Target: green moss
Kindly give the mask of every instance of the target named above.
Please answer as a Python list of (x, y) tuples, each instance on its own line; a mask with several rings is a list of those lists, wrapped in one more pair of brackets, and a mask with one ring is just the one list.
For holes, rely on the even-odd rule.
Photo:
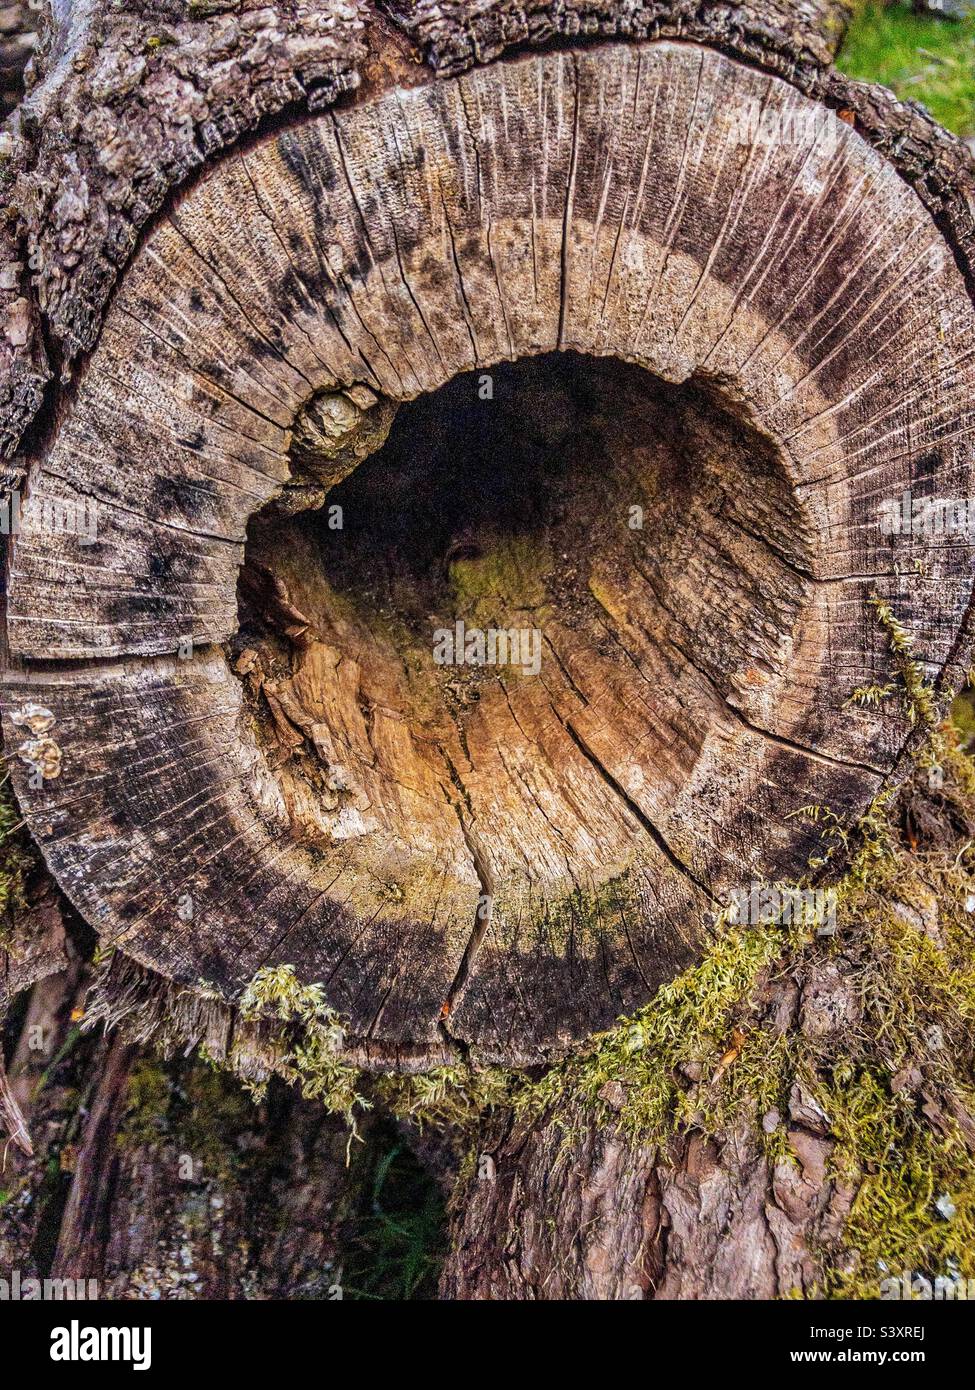
[[(500, 1106), (565, 1125), (567, 1143), (577, 1114), (616, 1124), (636, 1141), (666, 1149), (670, 1138), (691, 1129), (718, 1138), (747, 1124), (772, 1161), (795, 1161), (784, 1119), (795, 1082), (826, 1115), (832, 1142), (831, 1171), (854, 1199), (841, 1241), (821, 1254), (821, 1295), (877, 1298), (881, 1279), (905, 1269), (919, 1274), (975, 1277), (975, 1161), (962, 1136), (957, 1116), (975, 1112), (975, 934), (970, 906), (975, 885), (975, 843), (928, 850), (907, 847), (897, 830), (900, 803), (889, 793), (879, 797), (854, 829), (824, 807), (808, 807), (804, 812), (819, 828), (824, 850), (813, 857), (813, 867), (846, 864), (836, 889), (837, 932), (820, 937), (814, 923), (741, 927), (719, 918), (699, 964), (659, 990), (653, 1001), (540, 1078), (502, 1070), (441, 1069), (424, 1077), (390, 1078), (380, 1088), (385, 1102), (409, 1118), (476, 1131), (478, 1120)], [(889, 640), (905, 710), (930, 731), (917, 760), (922, 768), (934, 755), (945, 776), (939, 800), (960, 822), (975, 820), (975, 767), (953, 725), (934, 726), (934, 697), (910, 655), (910, 640), (886, 606), (874, 604)], [(832, 962), (853, 982), (859, 1020), (824, 1036), (778, 1027), (765, 1013), (761, 990), (771, 973), (802, 975)]]
[(224, 1177), (236, 1168), (239, 1160), (238, 1145), (239, 1137), (253, 1119), (253, 1105), (242, 1083), (222, 1070), (201, 1062), (191, 1067), (181, 1085), (174, 1121), (173, 1135), (176, 1146), (200, 1162), (204, 1172)]
[[(191, 1157), (201, 1176), (219, 1181), (229, 1181), (244, 1161), (239, 1140), (253, 1121), (253, 1105), (242, 1083), (235, 1076), (200, 1059), (163, 1062), (150, 1056), (138, 1059), (128, 1078), (125, 1110), (115, 1140), (122, 1150), (166, 1145), (176, 1152)], [(248, 1161), (254, 1166), (253, 1152)]]
[(493, 1111), (509, 1106), (528, 1084), (522, 1074), (499, 1067), (473, 1068), (462, 1066), (446, 1066), (415, 1074), (389, 1074), (377, 1079), (374, 1088), (377, 1098), (398, 1117), (412, 1122), (422, 1129), (427, 1126), (453, 1131), (458, 1136), (468, 1136)]
[(962, 747), (965, 751), (970, 751), (975, 745), (975, 691), (968, 689), (959, 694), (952, 703), (951, 710), (951, 721), (961, 737)]
[(526, 537), (509, 536), (488, 544), (475, 558), (456, 558), (449, 564), (449, 579), (458, 615), (473, 624), (482, 626), (505, 625), (506, 615), (538, 609), (546, 600), (546, 578), (556, 567), (550, 548)]
[(116, 1137), (119, 1148), (128, 1149), (158, 1144), (166, 1137), (172, 1092), (170, 1080), (161, 1064), (149, 1058), (142, 1058), (134, 1065), (128, 1079), (125, 1112)]
[[(775, 1079), (770, 1039), (759, 1040), (749, 1027), (751, 996), (762, 973), (781, 957), (794, 937), (792, 930), (773, 923), (744, 929), (719, 922), (701, 963), (661, 988), (649, 1004), (608, 1032), (596, 1037), (583, 1055), (552, 1071), (516, 1101), (520, 1108), (537, 1108), (557, 1104), (567, 1091), (605, 1122), (615, 1115), (621, 1128), (642, 1141), (664, 1141), (681, 1125), (692, 1122), (715, 1130), (730, 1119), (742, 1094), (753, 1099), (756, 1091), (777, 1095), (781, 1088)], [(610, 1082), (622, 1088), (612, 1106), (603, 1098)]]
[[(975, 1074), (975, 949), (969, 904), (975, 863), (970, 846), (960, 855), (897, 853), (890, 858), (886, 873), (861, 890), (856, 905), (864, 983), (861, 1027), (837, 1054), (817, 1059), (818, 1096), (837, 1142), (832, 1161), (837, 1174), (857, 1190), (844, 1241), (859, 1257), (854, 1270), (833, 1276), (831, 1287), (844, 1296), (875, 1296), (884, 1269), (899, 1274), (903, 1269), (933, 1276), (955, 1272), (975, 1277), (975, 1163), (958, 1126), (957, 1115), (975, 1109), (972, 1087)], [(972, 765), (952, 747), (951, 730), (945, 730), (950, 796), (961, 791), (964, 803), (970, 805)], [(937, 941), (890, 906), (894, 901), (919, 914), (937, 905)], [(935, 1204), (948, 1198), (955, 1213), (946, 1217)]]
[[(944, 774), (934, 809), (955, 826), (975, 822), (975, 767), (954, 724), (937, 724), (935, 697), (912, 653), (911, 638), (887, 605), (874, 599), (876, 619), (887, 635), (894, 672), (882, 698), (899, 696), (909, 719), (928, 733), (916, 760), (922, 772), (907, 793), (880, 795), (854, 827), (823, 806), (809, 806), (800, 813), (818, 828), (822, 848), (811, 857), (809, 883), (835, 866), (836, 934), (820, 936), (816, 922), (775, 921), (742, 927), (723, 914), (708, 930), (699, 963), (660, 989), (648, 1004), (540, 1075), (498, 1068), (443, 1067), (422, 1075), (380, 1077), (371, 1093), (398, 1116), (451, 1131), (475, 1151), (480, 1128), (499, 1109), (564, 1125), (567, 1143), (580, 1114), (610, 1124), (666, 1155), (673, 1136), (692, 1130), (719, 1139), (746, 1126), (773, 1162), (795, 1162), (785, 1118), (796, 1082), (827, 1119), (832, 1177), (850, 1192), (851, 1209), (841, 1239), (819, 1252), (822, 1296), (877, 1297), (881, 1278), (904, 1271), (975, 1278), (975, 1161), (959, 1127), (975, 1109), (975, 855), (975, 842), (949, 839), (926, 848), (898, 829), (912, 793), (923, 800), (928, 780), (922, 770), (935, 761)], [(285, 1046), (285, 1071), (301, 1088), (347, 1116), (363, 1103), (354, 1070), (341, 1061), (342, 1029), (317, 986), (301, 986), (290, 966), (259, 973), (245, 996), (245, 1015), (276, 1020)], [(856, 1018), (825, 1035), (777, 1024), (767, 1011), (765, 986), (776, 973), (802, 979), (827, 966), (842, 972), (855, 998)], [(604, 916), (618, 902), (625, 875), (592, 897), (564, 905), (568, 921)]]
[(963, 136), (975, 134), (975, 18), (952, 24), (937, 18), (912, 14), (908, 5), (881, 6), (873, 3), (862, 6), (851, 26), (836, 66), (851, 77), (877, 82), (892, 89), (900, 99), (911, 99), (924, 104), (941, 124)]
[(975, 1277), (975, 1177), (971, 1157), (956, 1126), (941, 1134), (918, 1114), (914, 1096), (891, 1096), (888, 1077), (868, 1069), (838, 1069), (836, 1082), (821, 1092), (839, 1145), (834, 1160), (839, 1174), (856, 1187), (856, 1195), (844, 1234), (845, 1245), (857, 1254), (854, 1270), (829, 1273), (826, 1290), (842, 1297), (876, 1297), (880, 1280), (890, 1273)]
[(0, 949), (11, 942), (13, 913), (26, 907), (26, 879), (36, 860), (23, 828), (23, 819), (6, 785), (0, 788)]
[(902, 700), (910, 725), (921, 725), (933, 731), (937, 724), (934, 692), (925, 677), (922, 665), (912, 655), (914, 637), (899, 621), (888, 603), (873, 595), (868, 602), (873, 609), (878, 623), (885, 632), (899, 680), (881, 685), (875, 684), (860, 687), (853, 691), (847, 703), (867, 707), (880, 704), (895, 697)]
[[(354, 1129), (354, 1111), (368, 1107), (369, 1102), (357, 1091), (358, 1071), (343, 1060), (344, 1030), (336, 1013), (326, 1004), (321, 984), (302, 985), (292, 965), (261, 969), (250, 982), (241, 999), (240, 1012), (244, 1019), (271, 1019), (284, 1026), (277, 1030), (282, 1056), (278, 1069), (284, 1079), (296, 1085), (304, 1098), (319, 1100), (329, 1112), (342, 1114)], [(263, 1094), (264, 1087), (252, 1088), (259, 1099)]]

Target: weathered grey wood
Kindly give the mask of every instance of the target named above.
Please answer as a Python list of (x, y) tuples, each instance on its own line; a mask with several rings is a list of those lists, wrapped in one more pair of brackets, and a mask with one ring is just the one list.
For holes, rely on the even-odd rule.
[[(260, 964), (282, 960), (327, 983), (329, 997), (373, 1056), (439, 1057), (454, 1044), (507, 1060), (534, 1059), (610, 1021), (691, 958), (700, 920), (745, 881), (800, 872), (816, 837), (789, 816), (812, 801), (858, 812), (894, 772), (908, 731), (892, 709), (847, 710), (854, 687), (887, 681), (890, 657), (866, 599), (875, 591), (894, 606), (932, 674), (956, 660), (972, 584), (968, 547), (943, 548), (927, 573), (902, 564), (880, 532), (876, 509), (928, 468), (946, 496), (970, 494), (973, 308), (943, 234), (915, 193), (851, 127), (787, 84), (704, 48), (657, 42), (524, 58), (319, 116), (225, 159), (159, 222), (121, 283), (72, 405), (35, 468), (11, 567), (8, 627), (14, 657), (3, 699), (8, 747), (24, 741), (12, 719), (30, 698), (51, 709), (61, 772), (32, 789), (19, 759), (15, 776), (32, 829), (66, 890), (105, 937), (162, 974), (234, 997)], [(217, 647), (233, 635), (247, 521), (287, 483), (291, 428), (314, 394), (360, 383), (394, 401), (433, 391), (460, 373), (561, 349), (626, 360), (668, 383), (708, 382), (739, 431), (722, 456), (714, 442), (686, 446), (718, 489), (647, 507), (653, 524), (626, 577), (603, 566), (588, 579), (619, 652), (605, 656), (585, 624), (549, 619), (543, 629), (554, 654), (540, 680), (491, 687), (463, 731), (442, 720), (432, 745), (417, 742), (413, 711), (374, 655), (356, 657), (359, 686), (406, 747), (379, 752), (350, 734), (361, 694), (338, 684), (326, 653), (362, 635), (321, 632), (295, 657), (289, 685), (263, 686), (277, 706), (317, 680), (356, 791), (360, 833), (331, 840), (300, 781), (250, 725), (240, 679)], [(43, 518), (51, 496), (98, 506), (96, 544), (53, 533)], [(667, 445), (649, 425), (672, 407), (646, 399), (647, 480)], [(794, 140), (755, 138), (756, 109), (789, 123)], [(308, 566), (288, 567), (300, 611)], [(317, 720), (297, 713), (292, 731), (302, 746)], [(192, 924), (176, 915), (185, 893), (194, 903)], [(481, 897), (493, 900), (487, 928), (476, 915)], [(749, 482), (755, 450), (770, 461)], [(192, 659), (166, 657), (191, 638)], [(725, 493), (718, 529), (708, 509)]]
[[(16, 216), (3, 230), (0, 261), (33, 267), (0, 303), (5, 312), (21, 298), (32, 308), (26, 336), (0, 346), (11, 355), (10, 388), (0, 393), (0, 448), (11, 453), (40, 408), (47, 372), (45, 341), (56, 344), (68, 364), (94, 342), (108, 296), (133, 251), (142, 226), (201, 163), (280, 110), (305, 103), (312, 111), (360, 85), (362, 90), (429, 81), (434, 69), (466, 67), (520, 44), (544, 42), (553, 35), (672, 37), (709, 42), (795, 79), (813, 81), (840, 45), (847, 14), (846, 0), (779, 0), (775, 5), (715, 7), (690, 15), (674, 4), (634, 5), (628, 0), (584, 0), (567, 7), (559, 0), (541, 0), (528, 6), (504, 0), (410, 6), (355, 0), (326, 0), (313, 6), (246, 0), (229, 6), (186, 8), (175, 0), (148, 8), (136, 0), (109, 8), (93, 3), (62, 4), (33, 67), (30, 99), (17, 115), (5, 174)], [(37, 309), (48, 318), (43, 335)]]

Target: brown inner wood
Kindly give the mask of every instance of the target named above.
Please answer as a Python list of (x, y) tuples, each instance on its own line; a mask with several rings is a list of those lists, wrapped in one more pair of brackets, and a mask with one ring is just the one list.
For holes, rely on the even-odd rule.
[[(492, 895), (513, 881), (536, 902), (601, 885), (638, 867), (645, 838), (683, 869), (665, 834), (668, 812), (714, 728), (735, 728), (737, 706), (781, 676), (810, 568), (801, 516), (779, 455), (710, 383), (667, 384), (632, 364), (562, 352), (455, 378), (439, 390), (400, 407), (387, 442), (328, 493), (323, 507), (288, 516), (272, 505), (252, 520), (240, 587), (240, 629), (230, 656), (248, 686), (250, 717), (281, 786), (296, 835), (325, 849), (344, 839), (406, 912), (419, 883), (444, 868)], [(542, 663), (537, 675), (514, 666), (436, 665), (434, 636), (460, 621), (467, 629), (537, 631)]]

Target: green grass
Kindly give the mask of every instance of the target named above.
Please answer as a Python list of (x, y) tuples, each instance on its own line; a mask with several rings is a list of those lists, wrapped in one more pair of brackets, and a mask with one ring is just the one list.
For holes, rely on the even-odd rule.
[(913, 14), (906, 4), (886, 8), (868, 2), (853, 22), (836, 66), (850, 77), (877, 82), (893, 90), (900, 99), (912, 99), (922, 103), (941, 124), (963, 137), (975, 134), (975, 18), (954, 22)]
[(348, 1246), (342, 1279), (344, 1296), (350, 1300), (427, 1301), (436, 1298), (437, 1281), (446, 1249), (446, 1217), (443, 1192), (390, 1129), (384, 1145), (381, 1135), (364, 1205), (348, 1234)]

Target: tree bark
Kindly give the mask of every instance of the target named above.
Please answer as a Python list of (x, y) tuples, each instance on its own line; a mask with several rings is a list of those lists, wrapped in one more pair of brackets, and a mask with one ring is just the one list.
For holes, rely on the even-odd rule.
[(34, 51), (39, 20), (39, 6), (30, 4), (25, 0), (14, 0), (0, 11), (0, 115), (5, 116), (16, 107), (23, 95), (24, 71)]
[[(523, 1300), (770, 1299), (821, 1294), (826, 1270), (843, 1250), (841, 1236), (856, 1189), (827, 1175), (833, 1143), (822, 1117), (809, 1107), (796, 1087), (786, 1119), (792, 1156), (774, 1163), (763, 1149), (760, 1115), (716, 1137), (691, 1127), (663, 1146), (642, 1144), (576, 1100), (561, 1105), (527, 1126), (509, 1120), (501, 1132), (487, 1133), (481, 1142), (493, 1165), (491, 1180), (471, 1180), (455, 1197), (456, 1214), (451, 1248), (440, 1290), (446, 1299)], [(802, 1000), (818, 988), (840, 1012), (850, 1007), (854, 990), (840, 974), (831, 972), (824, 978), (778, 984), (763, 1002), (774, 1036), (803, 1029)], [(623, 1088), (609, 1083), (610, 1108), (622, 1104)]]
[[(843, 3), (732, 6), (472, 3), (268, 5), (69, 7), (45, 36), (27, 97), (9, 125), (0, 359), (0, 427), (21, 509), (8, 563), (0, 705), (16, 796), (51, 874), (112, 959), (94, 1013), (128, 1032), (106, 1047), (58, 1236), (57, 1268), (103, 1279), (142, 1260), (144, 1248), (111, 1245), (144, 1177), (143, 1157), (115, 1151), (140, 1038), (197, 1046), (256, 1081), (290, 1066), (267, 980), (292, 980), (339, 1065), (376, 1073), (557, 1065), (693, 966), (754, 885), (815, 879), (822, 827), (808, 807), (834, 807), (848, 825), (896, 790), (969, 665), (973, 579), (966, 547), (943, 547), (934, 566), (906, 564), (883, 518), (907, 496), (971, 496), (974, 184), (969, 154), (922, 114), (829, 69), (846, 20)], [(470, 1186), (443, 1285), (446, 1297), (768, 1297), (817, 1287), (854, 1193), (826, 1176), (833, 1143), (797, 1090), (782, 1121), (799, 1162), (769, 1159), (752, 1125), (646, 1144), (572, 1098), (550, 1113), (500, 1121), (490, 1136), (497, 1180)], [(763, 986), (754, 1017), (778, 1039), (852, 1007), (842, 957)], [(23, 1148), (27, 1130), (0, 1061), (0, 1106)], [(908, 678), (913, 707), (890, 699), (891, 633)], [(158, 1251), (165, 1221), (155, 1206), (134, 1218)], [(314, 1184), (326, 1209), (337, 1186), (330, 1153)], [(159, 1202), (186, 1214), (165, 1178)], [(225, 1288), (209, 1266), (198, 1289)]]
[(412, 1219), (376, 1177), (411, 1142), (437, 1177), (424, 1178), (418, 1163), (408, 1196), (428, 1203), (450, 1168), (452, 1156), (406, 1132), (361, 1116), (355, 1140), (343, 1121), (278, 1083), (258, 1106), (232, 1077), (196, 1059), (162, 1060), (154, 1047), (134, 1043), (118, 1031), (105, 1038), (80, 1029), (90, 996), (91, 968), (73, 952), (69, 969), (34, 986), (27, 1009), (10, 1030), (10, 1088), (31, 1129), (33, 1153), (5, 1153), (3, 1167), (4, 1202), (0, 1203), (0, 1278), (70, 1280), (79, 1296), (125, 1299), (341, 1299), (412, 1290), (431, 1296), (433, 1250), (421, 1282), (394, 1242), (383, 1248), (386, 1270), (370, 1254), (377, 1209), (390, 1208), (390, 1222)]

